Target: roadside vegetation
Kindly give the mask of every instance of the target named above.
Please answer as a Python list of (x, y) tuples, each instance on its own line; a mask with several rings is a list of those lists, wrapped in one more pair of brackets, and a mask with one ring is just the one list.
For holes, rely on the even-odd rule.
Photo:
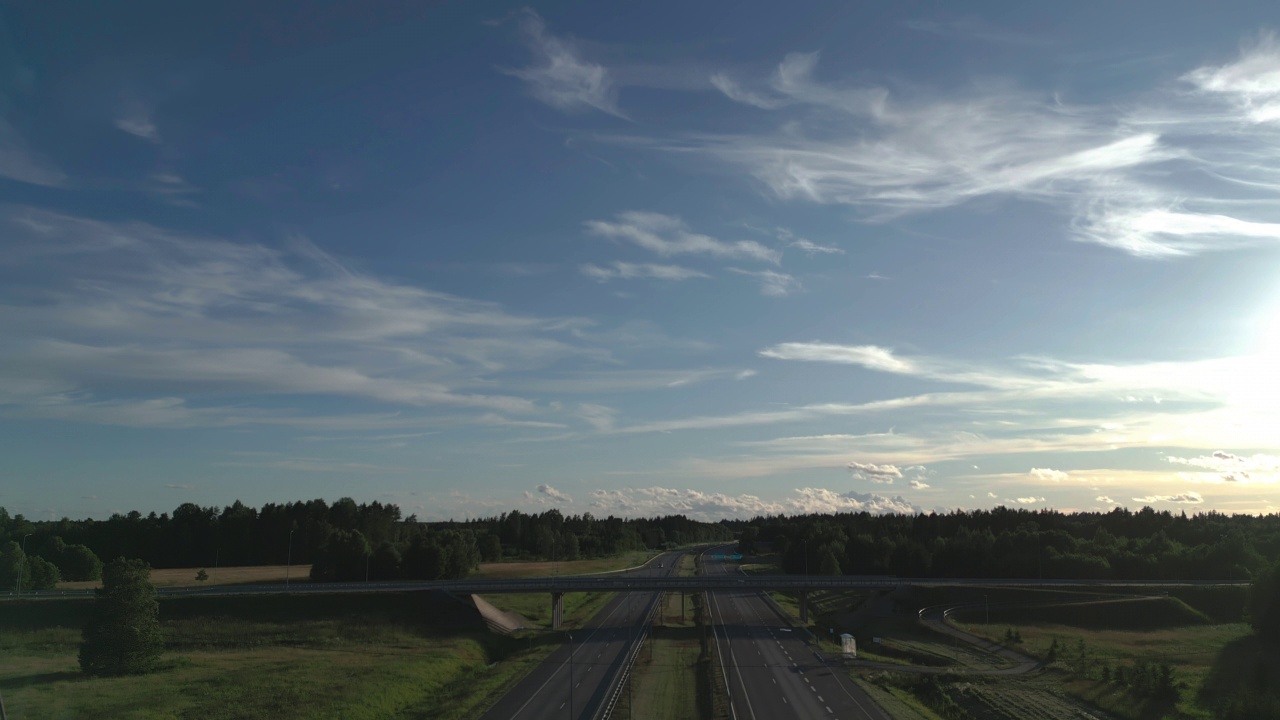
[[(552, 650), (558, 639), (540, 634), (510, 637), (489, 633), (463, 605), (429, 593), (394, 593), (365, 596), (278, 596), (164, 599), (160, 603), (160, 625), (165, 647), (156, 673), (94, 679), (80, 672), (77, 655), (91, 603), (76, 601), (6, 603), (0, 617), (0, 687), (10, 719), (100, 717), (123, 718), (416, 718), (473, 719)], [(570, 622), (581, 622), (590, 605), (568, 610)]]

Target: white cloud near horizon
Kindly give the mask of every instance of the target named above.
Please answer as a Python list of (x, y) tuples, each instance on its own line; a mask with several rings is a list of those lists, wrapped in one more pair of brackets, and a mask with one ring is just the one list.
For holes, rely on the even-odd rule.
[(1157, 503), (1190, 504), (1202, 504), (1204, 500), (1200, 493), (1193, 491), (1186, 492), (1172, 495), (1151, 495), (1143, 497), (1134, 497), (1132, 501), (1146, 504)]
[(553, 487), (546, 484), (540, 484), (534, 489), (538, 492), (555, 501), (569, 503), (573, 502), (572, 498)]
[(521, 12), (520, 28), (526, 43), (533, 55), (533, 63), (523, 68), (499, 69), (504, 73), (524, 80), (531, 95), (547, 105), (566, 112), (579, 112), (593, 109), (621, 118), (627, 118), (617, 105), (617, 93), (610, 71), (602, 65), (583, 58), (580, 50), (572, 40), (551, 34), (543, 18), (532, 10), (527, 8)]
[(901, 479), (903, 475), (902, 471), (895, 465), (878, 465), (871, 463), (849, 462), (847, 466), (854, 478), (882, 484), (891, 484), (896, 479)]
[(1224, 482), (1267, 482), (1271, 483), (1280, 482), (1280, 456), (1270, 455), (1260, 453), (1249, 456), (1242, 456), (1223, 451), (1216, 451), (1211, 454), (1193, 457), (1168, 456), (1164, 459), (1171, 463), (1201, 468), (1211, 471), (1208, 475)]
[(847, 492), (843, 493), (824, 488), (804, 487), (794, 489), (791, 495), (775, 500), (766, 500), (751, 494), (710, 493), (697, 490), (655, 487), (598, 490), (591, 491), (590, 510), (596, 514), (607, 513), (630, 517), (678, 513), (700, 520), (714, 521), (726, 518), (747, 518), (767, 515), (854, 512), (918, 514), (921, 508), (900, 496), (888, 497), (872, 493)]
[(1048, 468), (1033, 468), (1029, 471), (1029, 475), (1034, 479), (1059, 483), (1069, 479), (1068, 473), (1061, 471)]

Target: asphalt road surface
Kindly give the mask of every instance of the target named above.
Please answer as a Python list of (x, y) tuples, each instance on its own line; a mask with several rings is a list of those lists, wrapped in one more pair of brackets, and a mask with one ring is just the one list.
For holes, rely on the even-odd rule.
[[(483, 720), (587, 720), (595, 716), (607, 698), (608, 693), (645, 619), (662, 592), (637, 593), (620, 593), (581, 628), (565, 633), (572, 636), (502, 698), (483, 716)], [(631, 572), (640, 574), (669, 575), (675, 572), (681, 553), (668, 553), (654, 559), (643, 568)], [(572, 706), (570, 702), (570, 676), (572, 672)]]
[[(870, 698), (846, 676), (843, 668), (827, 666), (798, 632), (792, 630), (761, 592), (745, 589), (708, 592), (710, 615), (721, 661), (729, 690), (732, 717), (736, 720), (780, 720), (788, 718), (843, 720), (891, 720)], [(704, 559), (705, 572), (709, 574), (739, 574), (737, 567), (717, 560)]]

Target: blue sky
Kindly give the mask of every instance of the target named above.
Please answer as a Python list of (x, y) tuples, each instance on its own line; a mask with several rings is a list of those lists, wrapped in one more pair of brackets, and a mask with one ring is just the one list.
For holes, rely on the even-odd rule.
[(102, 8), (25, 4), (0, 17), (0, 505), (39, 518), (317, 497), (390, 501), (429, 520), (553, 506), (603, 515), (682, 512), (700, 518), (831, 510), (902, 511), (990, 507), (1275, 512), (1280, 468), (1280, 46), (1265, 3), (969, 3), (964, 6), (738, 3), (537, 4), (285, 3), (220, 3), (193, 14), (170, 3), (125, 2)]

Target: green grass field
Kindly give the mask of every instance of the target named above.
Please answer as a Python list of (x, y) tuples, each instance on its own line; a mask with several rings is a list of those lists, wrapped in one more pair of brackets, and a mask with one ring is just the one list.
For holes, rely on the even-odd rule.
[[(162, 629), (167, 640), (163, 671), (148, 676), (88, 679), (78, 671), (79, 626), (91, 604), (77, 601), (5, 604), (0, 615), (0, 686), (10, 720), (62, 718), (357, 718), (436, 718), (458, 720), (473, 718), (550, 651), (556, 640), (550, 637), (508, 638), (477, 629), (450, 601), (427, 602), (422, 594), (407, 593), (370, 596), (272, 596), (249, 598), (187, 598), (161, 602)], [(577, 612), (590, 612), (590, 602), (576, 607)]]
[[(1050, 671), (1060, 688), (1119, 717), (1140, 720), (1151, 717), (1151, 709), (1115, 683), (1103, 680), (1103, 667), (1110, 675), (1117, 667), (1131, 668), (1138, 660), (1172, 666), (1182, 697), (1167, 717), (1209, 719), (1215, 715), (1200, 701), (1208, 678), (1221, 663), (1225, 649), (1252, 636), (1250, 628), (1242, 623), (1211, 624), (1203, 614), (1174, 597), (1151, 601), (1107, 603), (1079, 606), (1048, 606), (1016, 613), (993, 613), (991, 626), (980, 622), (956, 623), (959, 628), (1003, 643), (1005, 631), (1015, 626), (1022, 638), (1019, 648), (1036, 657), (1046, 658), (1050, 647), (1056, 640), (1059, 658)], [(997, 617), (1002, 620), (1018, 619), (1017, 625), (996, 622)], [(1121, 629), (1127, 623), (1133, 629)]]

